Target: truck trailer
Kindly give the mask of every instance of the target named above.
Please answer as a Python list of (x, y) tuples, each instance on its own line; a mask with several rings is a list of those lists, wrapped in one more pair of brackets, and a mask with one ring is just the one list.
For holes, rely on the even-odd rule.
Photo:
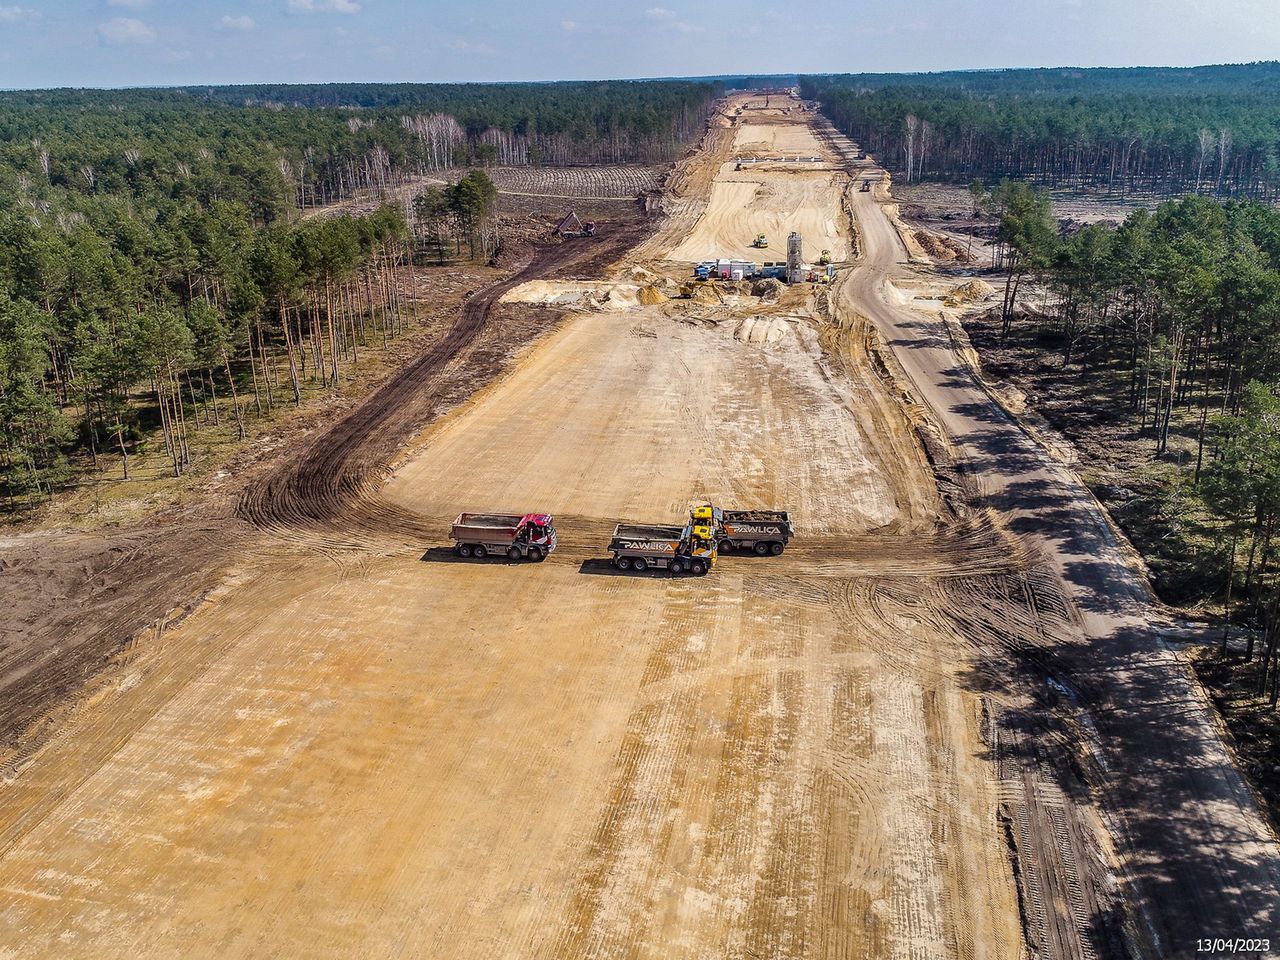
[(707, 502), (692, 507), (691, 523), (710, 528), (719, 553), (730, 553), (736, 550), (752, 551), (761, 556), (782, 554), (794, 532), (788, 513), (784, 511), (762, 510), (725, 510)]
[(484, 558), (491, 555), (504, 555), (512, 561), (526, 559), (537, 562), (556, 550), (557, 538), (552, 516), (544, 513), (532, 513), (521, 515), (486, 513), (461, 513), (454, 521), (450, 534), (456, 555), (463, 558)]
[(697, 525), (640, 525), (623, 523), (616, 526), (609, 548), (614, 566), (623, 571), (635, 570), (641, 572), (651, 568), (668, 570), (676, 574), (688, 572), (694, 575), (705, 575), (717, 559), (715, 543), (711, 529)]

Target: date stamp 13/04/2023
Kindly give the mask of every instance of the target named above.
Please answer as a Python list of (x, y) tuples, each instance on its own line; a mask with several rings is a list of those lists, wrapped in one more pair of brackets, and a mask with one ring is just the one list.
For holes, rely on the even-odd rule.
[(1271, 940), (1267, 938), (1229, 938), (1215, 937), (1213, 938), (1201, 938), (1196, 941), (1196, 950), (1198, 954), (1206, 954), (1213, 956), (1239, 955), (1265, 957), (1271, 955)]

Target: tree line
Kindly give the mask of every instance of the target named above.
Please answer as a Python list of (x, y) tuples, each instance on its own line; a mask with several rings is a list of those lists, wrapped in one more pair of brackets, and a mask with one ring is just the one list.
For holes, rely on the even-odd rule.
[(856, 75), (805, 79), (802, 95), (820, 101), (824, 113), (838, 127), (903, 179), (992, 180), (1007, 177), (1042, 184), (1130, 194), (1171, 197), (1193, 192), (1274, 201), (1280, 193), (1280, 63), (1186, 69), (1136, 68), (1121, 70), (1021, 70), (921, 75)]
[(701, 129), (722, 86), (713, 82), (623, 81), (605, 83), (257, 86), (108, 91), (80, 90), (0, 92), (0, 170), (29, 187), (47, 184), (87, 194), (133, 192), (208, 193), (211, 167), (234, 171), (242, 182), (221, 184), (238, 193), (258, 196), (276, 216), (283, 207), (306, 208), (346, 198), (356, 189), (383, 188), (438, 170), (484, 164), (656, 163), (673, 159)]
[[(990, 192), (974, 186), (975, 206), (1000, 220), (992, 262), (1005, 276), (1000, 315), (1002, 336), (1007, 337), (1018, 322), (1037, 326), (1039, 349), (1060, 352), (1062, 365), (1086, 373), (1103, 369), (1112, 409), (1127, 411), (1137, 429), (1151, 438), (1151, 454), (1179, 466), (1192, 514), (1205, 517), (1213, 547), (1210, 555), (1196, 558), (1203, 568), (1220, 570), (1225, 623), (1221, 651), (1226, 654), (1233, 627), (1248, 626), (1241, 656), (1260, 660), (1256, 680), (1274, 708), (1280, 695), (1280, 411), (1280, 210), (1252, 201), (1219, 202), (1198, 195), (1135, 211), (1121, 224), (1098, 223), (1061, 236), (1045, 195), (1025, 184), (1006, 181)], [(1028, 278), (1040, 282), (1050, 291), (1047, 313), (1023, 322), (1017, 299)], [(1193, 555), (1199, 548), (1189, 540), (1180, 549)]]

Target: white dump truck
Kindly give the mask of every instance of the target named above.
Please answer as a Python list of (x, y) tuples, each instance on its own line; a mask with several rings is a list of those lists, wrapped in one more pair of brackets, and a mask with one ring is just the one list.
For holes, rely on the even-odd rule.
[(552, 516), (544, 513), (532, 513), (521, 515), (489, 513), (460, 513), (453, 523), (450, 534), (456, 555), (463, 558), (483, 558), (493, 555), (502, 555), (513, 561), (525, 559), (537, 562), (556, 550), (557, 538)]

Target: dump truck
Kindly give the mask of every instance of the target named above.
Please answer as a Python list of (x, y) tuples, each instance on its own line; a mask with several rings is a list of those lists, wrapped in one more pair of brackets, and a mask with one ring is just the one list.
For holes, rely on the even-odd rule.
[(595, 236), (597, 224), (593, 221), (582, 222), (577, 216), (575, 210), (571, 210), (560, 222), (553, 231), (553, 235), (567, 239), (578, 238), (589, 238)]
[(463, 558), (483, 558), (493, 555), (504, 555), (512, 561), (524, 559), (539, 562), (556, 549), (557, 537), (552, 516), (544, 513), (531, 513), (520, 515), (488, 513), (464, 513), (455, 518), (450, 533), (456, 555)]
[(648, 569), (665, 569), (675, 574), (688, 573), (699, 576), (704, 575), (710, 570), (716, 559), (716, 544), (710, 528), (696, 524), (680, 525), (642, 525), (621, 523), (616, 526), (609, 548), (614, 566), (619, 570), (643, 572)]
[(694, 505), (691, 511), (691, 523), (711, 530), (718, 552), (727, 554), (736, 551), (751, 551), (761, 556), (782, 554), (794, 532), (788, 512), (771, 510), (725, 510), (708, 502)]

